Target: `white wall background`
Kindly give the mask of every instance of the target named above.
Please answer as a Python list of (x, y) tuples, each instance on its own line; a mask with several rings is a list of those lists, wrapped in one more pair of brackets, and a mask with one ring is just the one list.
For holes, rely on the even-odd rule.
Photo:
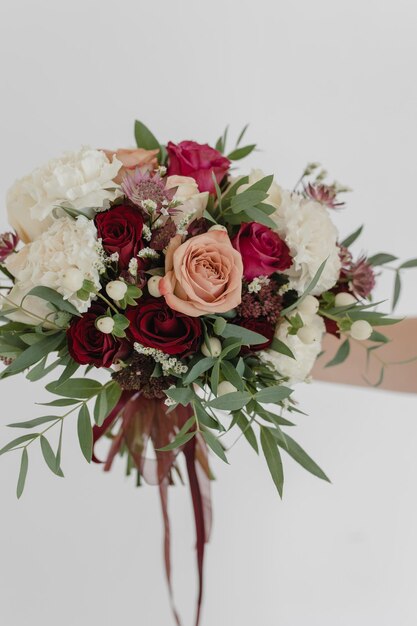
[[(248, 136), (263, 149), (250, 161), (277, 173), (282, 183), (291, 186), (308, 160), (321, 160), (336, 178), (355, 188), (347, 209), (336, 216), (343, 235), (364, 221), (368, 227), (360, 245), (373, 251), (387, 250), (406, 258), (416, 255), (416, 214), (417, 6), (413, 0), (297, 0), (143, 2), (139, 1), (58, 0), (3, 0), (0, 10), (1, 105), (0, 128), (2, 160), (0, 184), (2, 196), (13, 180), (51, 157), (84, 143), (100, 147), (125, 147), (133, 143), (132, 126), (135, 116), (148, 123), (162, 140), (191, 138), (214, 141), (228, 121), (236, 134), (247, 120), (252, 123)], [(309, 476), (288, 460), (284, 501), (279, 503), (263, 462), (244, 443), (233, 450), (230, 467), (212, 461), (218, 479), (213, 486), (215, 525), (207, 560), (203, 626), (394, 626), (415, 626), (417, 619), (415, 596), (417, 580), (417, 443), (416, 400), (411, 396), (317, 384), (299, 389), (299, 398), (311, 417), (300, 418), (296, 436), (334, 480), (332, 487)], [(18, 459), (12, 455), (0, 458), (0, 587), (2, 624), (6, 626), (110, 626), (127, 623), (159, 626), (172, 624), (162, 568), (158, 493), (147, 486), (138, 492), (119, 470), (108, 476), (82, 462), (72, 424), (67, 428), (64, 456), (65, 481), (52, 477), (37, 454), (32, 454), (27, 492), (19, 503), (14, 496)], [(195, 593), (192, 515), (188, 492), (180, 487), (170, 493), (173, 525), (175, 590), (187, 626), (192, 623)], [(18, 378), (1, 384), (0, 444), (11, 438), (4, 424), (40, 414), (32, 403), (48, 400), (42, 386)], [(399, 313), (417, 313), (416, 273), (409, 275)], [(1, 227), (6, 227), (5, 211), (1, 212)]]

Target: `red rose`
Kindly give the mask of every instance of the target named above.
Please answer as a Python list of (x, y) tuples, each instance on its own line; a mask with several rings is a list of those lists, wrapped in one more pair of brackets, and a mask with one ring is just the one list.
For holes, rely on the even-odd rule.
[(104, 249), (109, 255), (115, 253), (119, 253), (119, 269), (127, 269), (131, 259), (136, 256), (139, 251), (143, 246), (142, 237), (143, 223), (143, 219), (139, 211), (135, 208), (128, 205), (119, 205), (112, 208), (107, 211), (101, 212), (96, 215), (95, 220), (99, 238), (101, 238)]
[(163, 299), (150, 298), (143, 302), (139, 302), (138, 306), (127, 309), (125, 314), (131, 323), (127, 333), (136, 341), (147, 347), (154, 348), (171, 355), (183, 356), (189, 353), (195, 352), (200, 344), (202, 332), (201, 323), (199, 317), (191, 317), (173, 310), (169, 307)]
[(217, 183), (220, 183), (229, 169), (230, 165), (230, 161), (219, 152), (211, 147), (207, 144), (199, 144), (193, 141), (183, 141), (178, 144), (168, 143), (167, 148), (169, 159), (167, 174), (172, 175), (190, 176), (196, 180), (200, 192), (208, 191), (214, 194), (215, 190), (212, 173), (214, 173)]
[(265, 318), (243, 318), (235, 320), (234, 323), (260, 334), (268, 339), (262, 344), (257, 344), (247, 347), (243, 346), (241, 352), (246, 353), (250, 351), (254, 352), (267, 349), (271, 345), (274, 335), (275, 329), (274, 325), (270, 324)]
[(244, 278), (250, 281), (259, 276), (269, 276), (274, 273), (286, 270), (291, 266), (292, 260), (289, 249), (285, 242), (279, 236), (279, 235), (264, 225), (254, 222), (242, 224), (237, 234), (232, 241), (233, 246), (239, 251), (242, 257), (244, 268)]
[(74, 317), (67, 331), (67, 337), (69, 353), (75, 361), (81, 364), (91, 364), (97, 367), (110, 367), (116, 359), (121, 351), (122, 343), (110, 334), (104, 334), (95, 327), (96, 318), (105, 313), (105, 311), (102, 307), (93, 305), (88, 312), (79, 317)]

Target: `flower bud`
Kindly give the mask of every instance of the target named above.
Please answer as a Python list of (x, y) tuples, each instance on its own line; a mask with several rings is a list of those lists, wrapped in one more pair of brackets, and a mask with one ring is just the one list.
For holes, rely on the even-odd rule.
[(64, 288), (74, 293), (81, 289), (83, 285), (84, 280), (84, 276), (82, 272), (78, 268), (74, 267), (70, 267), (64, 272), (62, 279), (62, 284)]
[(223, 381), (219, 383), (217, 390), (217, 396), (221, 396), (225, 395), (229, 393), (232, 393), (237, 391), (236, 387), (231, 383), (228, 381)]
[(127, 291), (127, 284), (119, 280), (115, 280), (109, 282), (106, 287), (106, 291), (109, 297), (115, 301), (119, 301), (123, 299)]
[(335, 302), (335, 306), (338, 307), (343, 307), (352, 305), (356, 303), (357, 301), (355, 297), (351, 294), (347, 292), (341, 292), (337, 294), (336, 293)]
[(96, 326), (98, 330), (105, 334), (109, 334), (112, 333), (114, 326), (114, 322), (113, 318), (106, 316), (105, 317), (101, 317), (96, 320)]
[(221, 353), (222, 349), (222, 345), (219, 339), (214, 337), (208, 339), (208, 344), (204, 343), (202, 344), (201, 349), (202, 354), (207, 357), (218, 357)]
[(311, 295), (307, 295), (301, 303), (297, 307), (301, 315), (311, 316), (317, 313), (319, 306), (319, 302), (317, 298)]
[(297, 333), (297, 337), (305, 344), (308, 345), (316, 342), (321, 339), (321, 334), (314, 327), (306, 325), (300, 328)]
[(373, 330), (371, 324), (365, 320), (358, 320), (353, 323), (351, 327), (350, 332), (351, 337), (355, 339), (360, 341), (369, 339), (371, 335)]
[(162, 296), (159, 290), (159, 281), (160, 283), (162, 277), (160, 276), (153, 276), (151, 277), (150, 277), (147, 283), (148, 290), (150, 295), (157, 298)]
[(214, 225), (209, 228), (209, 231), (227, 231), (227, 229), (225, 226), (218, 224)]

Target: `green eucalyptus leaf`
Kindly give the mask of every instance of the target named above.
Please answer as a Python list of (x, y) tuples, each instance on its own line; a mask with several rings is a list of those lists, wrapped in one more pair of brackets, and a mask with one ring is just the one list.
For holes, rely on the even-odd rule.
[(50, 444), (48, 440), (41, 434), (40, 439), (41, 450), (45, 461), (51, 471), (58, 476), (62, 477), (63, 475), (61, 469), (57, 465), (57, 461), (55, 453), (54, 453)]
[(282, 499), (284, 479), (282, 463), (277, 443), (270, 428), (261, 426), (260, 438), (261, 442), (261, 446), (272, 478), (281, 498)]
[(267, 338), (260, 334), (248, 329), (238, 325), (227, 323), (222, 333), (221, 332), (222, 337), (239, 339), (244, 345), (255, 345), (265, 343), (267, 340)]
[(202, 435), (207, 444), (214, 453), (222, 460), (226, 463), (228, 463), (228, 461), (223, 448), (219, 440), (211, 431), (204, 429), (202, 431)]
[(179, 387), (177, 388), (170, 388), (165, 390), (165, 394), (176, 402), (184, 406), (188, 405), (194, 398), (194, 394), (193, 390), (189, 387)]
[(344, 247), (349, 248), (358, 238), (362, 232), (364, 227), (362, 224), (356, 231), (355, 231), (350, 235), (343, 240), (340, 245)]
[(136, 142), (138, 147), (143, 148), (147, 150), (158, 149), (160, 152), (161, 159), (163, 155), (162, 148), (159, 142), (150, 130), (141, 122), (142, 121), (137, 120), (135, 122), (134, 131)]
[(49, 392), (62, 396), (72, 398), (88, 399), (98, 394), (102, 388), (102, 384), (95, 380), (86, 378), (73, 378), (60, 383), (58, 381), (54, 381), (45, 386)]
[(417, 258), (413, 259), (412, 259), (405, 262), (400, 265), (399, 269), (404, 269), (413, 268), (417, 267)]
[(69, 301), (64, 299), (63, 296), (56, 291), (48, 287), (40, 286), (35, 287), (26, 294), (25, 298), (29, 296), (35, 296), (44, 300), (52, 304), (60, 311), (68, 312), (72, 315), (80, 317), (81, 315), (77, 309)]
[(43, 358), (45, 355), (55, 351), (63, 340), (65, 336), (61, 331), (55, 334), (46, 336), (35, 344), (30, 346), (23, 352), (1, 373), (0, 378), (4, 377), (4, 376), (18, 373), (33, 365)]
[(39, 434), (40, 433), (33, 433), (29, 434), (23, 435), (13, 440), (0, 449), (0, 456), (26, 442), (36, 438)]
[(229, 361), (225, 360), (221, 362), (221, 370), (224, 376), (224, 378), (236, 387), (236, 389), (240, 391), (244, 391), (244, 383), (241, 376), (236, 372), (236, 367), (232, 365)]
[(296, 441), (286, 434), (285, 437), (286, 441), (286, 445), (283, 445), (278, 439), (278, 445), (282, 448), (299, 464), (305, 469), (315, 476), (330, 483), (329, 479), (323, 471), (300, 446)]
[(327, 262), (327, 257), (322, 263), (318, 269), (315, 275), (309, 284), (304, 292), (297, 301), (292, 304), (281, 311), (281, 316), (284, 316), (294, 309), (297, 308), (310, 292), (314, 289), (318, 282), (324, 270), (325, 266)]
[(26, 447), (22, 451), (21, 461), (16, 493), (18, 499), (20, 498), (24, 490), (28, 469), (28, 453)]
[(93, 436), (90, 416), (88, 408), (86, 404), (83, 404), (79, 412), (77, 424), (77, 429), (79, 442), (81, 450), (84, 456), (88, 463), (90, 463), (92, 458), (93, 446)]
[(252, 144), (250, 145), (244, 146), (240, 148), (237, 148), (227, 155), (228, 160), (239, 160), (246, 157), (247, 156), (256, 148), (256, 144)]
[(342, 363), (348, 358), (350, 351), (350, 342), (347, 338), (340, 346), (337, 351), (334, 357), (330, 361), (326, 363), (325, 367), (332, 367)]
[(258, 444), (255, 433), (252, 427), (250, 422), (240, 410), (237, 414), (236, 424), (242, 432), (242, 433), (248, 442), (257, 454), (259, 454), (259, 449)]
[(175, 437), (171, 443), (161, 448), (157, 449), (159, 451), (169, 451), (174, 450), (184, 445), (194, 437), (197, 431), (187, 432), (188, 433), (179, 434)]
[(262, 403), (278, 403), (287, 398), (294, 392), (291, 388), (280, 385), (276, 385), (259, 390), (255, 395), (257, 402)]
[(233, 411), (238, 410), (242, 408), (250, 401), (251, 397), (250, 393), (246, 392), (241, 392), (237, 391), (237, 392), (228, 393), (224, 395), (218, 397), (208, 403), (211, 408), (229, 411)]
[(400, 297), (401, 289), (401, 277), (399, 271), (397, 271), (395, 276), (394, 287), (392, 305), (392, 312), (395, 309)]
[(43, 424), (48, 423), (55, 420), (59, 420), (61, 418), (58, 416), (43, 416), (31, 420), (20, 422), (12, 423), (7, 425), (7, 427), (14, 428), (30, 429)]
[(295, 357), (293, 353), (289, 347), (281, 340), (276, 337), (274, 337), (271, 344), (269, 349), (289, 357), (293, 359), (295, 359)]
[(213, 366), (215, 362), (215, 358), (211, 357), (206, 357), (197, 361), (189, 370), (183, 379), (183, 384), (187, 385), (194, 381), (207, 371)]
[(367, 259), (368, 264), (372, 265), (373, 266), (380, 266), (393, 261), (397, 260), (397, 257), (391, 254), (387, 253), (379, 253), (372, 256)]

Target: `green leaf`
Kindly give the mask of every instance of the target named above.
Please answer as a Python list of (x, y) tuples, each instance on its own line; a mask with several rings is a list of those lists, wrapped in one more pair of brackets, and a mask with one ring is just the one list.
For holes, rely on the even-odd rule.
[(375, 330), (374, 329), (369, 339), (370, 341), (384, 343), (388, 343), (390, 340), (387, 336)]
[(67, 364), (61, 374), (58, 380), (58, 384), (64, 382), (72, 377), (75, 372), (79, 369), (80, 365), (75, 361), (71, 358)]
[(255, 395), (257, 402), (264, 403), (278, 403), (287, 398), (293, 393), (293, 390), (287, 387), (280, 385), (276, 385), (259, 390)]
[(55, 474), (61, 477), (63, 476), (62, 472), (58, 466), (57, 468), (57, 462), (55, 453), (54, 453), (48, 440), (42, 435), (40, 437), (40, 443), (43, 456), (46, 463), (51, 471)]
[(228, 461), (223, 448), (220, 442), (213, 433), (208, 430), (203, 429), (202, 433), (203, 437), (207, 444), (214, 453), (221, 459), (226, 463), (228, 463)]
[(5, 453), (17, 447), (26, 442), (36, 438), (39, 434), (40, 433), (33, 433), (29, 434), (23, 435), (13, 440), (0, 449), (0, 456)]
[(90, 463), (92, 458), (93, 444), (93, 436), (90, 416), (88, 408), (86, 404), (83, 404), (79, 412), (77, 426), (78, 437), (81, 450), (88, 463)]
[(226, 360), (221, 362), (221, 370), (226, 380), (232, 384), (240, 391), (244, 391), (244, 383), (241, 377), (236, 371), (236, 367), (232, 365), (229, 361)]
[(267, 340), (267, 338), (260, 334), (238, 325), (227, 323), (221, 335), (227, 338), (235, 338), (240, 340), (245, 345), (255, 345), (265, 343)]
[(327, 257), (322, 263), (318, 269), (315, 275), (300, 298), (295, 302), (291, 305), (281, 311), (281, 316), (284, 316), (294, 309), (297, 308), (310, 292), (314, 289), (318, 282), (324, 270), (325, 266), (327, 262)]
[(210, 382), (210, 387), (214, 394), (217, 394), (217, 390), (219, 381), (220, 367), (220, 361), (216, 360), (211, 373)]
[(182, 434), (178, 434), (171, 443), (163, 447), (158, 449), (158, 451), (169, 451), (174, 450), (184, 445), (194, 437), (197, 431), (193, 431)]
[(284, 480), (282, 464), (280, 453), (275, 439), (271, 431), (268, 427), (261, 426), (260, 439), (262, 448), (270, 473), (281, 498), (282, 498)]
[(246, 191), (250, 191), (257, 190), (263, 191), (266, 193), (268, 192), (274, 179), (274, 175), (267, 175), (256, 182), (249, 187)]
[(153, 134), (143, 123), (138, 120), (135, 121), (134, 131), (136, 142), (138, 147), (146, 149), (146, 150), (159, 149), (161, 155), (161, 146), (159, 142)]
[(405, 269), (417, 267), (417, 257), (416, 259), (412, 259), (405, 262), (400, 265), (399, 269)]
[(370, 265), (375, 266), (380, 266), (393, 261), (397, 260), (397, 257), (388, 253), (378, 253), (368, 258), (367, 261)]
[(95, 380), (84, 378), (74, 378), (64, 381), (63, 383), (59, 383), (59, 381), (54, 381), (45, 386), (49, 392), (62, 396), (72, 398), (89, 399), (98, 394), (102, 388), (102, 384)]
[(61, 398), (47, 403), (36, 403), (42, 406), (49, 406), (60, 407), (69, 406), (78, 403), (79, 401), (75, 399), (65, 398)]
[(345, 247), (348, 248), (355, 242), (362, 232), (364, 226), (362, 225), (355, 231), (350, 235), (343, 240), (340, 245)]
[(238, 137), (237, 141), (236, 142), (236, 147), (238, 147), (244, 136), (249, 126), (249, 124), (246, 124), (243, 128), (241, 132)]
[(393, 312), (395, 308), (398, 303), (401, 291), (401, 277), (399, 271), (397, 271), (395, 277), (394, 286), (393, 297), (392, 306), (392, 310)]
[(214, 419), (205, 409), (199, 399), (196, 398), (194, 402), (194, 407), (197, 419), (199, 423), (205, 426), (216, 430), (220, 430), (224, 431), (223, 427), (218, 420)]
[(16, 494), (18, 499), (20, 498), (24, 490), (28, 469), (28, 455), (27, 450), (25, 447), (22, 452), (20, 468), (17, 486)]
[(227, 155), (228, 160), (239, 160), (247, 156), (256, 148), (256, 144), (252, 144), (239, 148), (237, 148)]
[(248, 442), (257, 454), (259, 453), (259, 449), (257, 440), (253, 429), (249, 421), (243, 413), (240, 410), (237, 416), (236, 423), (242, 432), (244, 436)]
[(107, 386), (103, 387), (102, 391), (97, 396), (94, 408), (94, 420), (97, 425), (101, 426), (106, 418), (116, 405), (121, 396), (122, 390), (120, 386), (117, 382), (113, 381)]
[(56, 350), (64, 338), (64, 333), (60, 332), (52, 335), (46, 336), (41, 340), (35, 344), (30, 346), (23, 352), (1, 373), (0, 378), (9, 375), (21, 372), (39, 361), (47, 354)]
[(275, 222), (263, 211), (256, 207), (252, 207), (245, 210), (246, 214), (251, 220), (266, 226), (270, 228), (275, 228), (276, 226)]
[(317, 477), (330, 483), (329, 479), (321, 469), (301, 447), (296, 441), (286, 434), (285, 437), (287, 446), (284, 446), (278, 439), (278, 445), (282, 448), (298, 463), (305, 469)]
[(261, 202), (267, 198), (267, 193), (259, 189), (253, 190), (250, 188), (235, 196), (231, 199), (231, 209), (233, 213), (237, 213), (244, 212), (254, 207)]
[(227, 323), (225, 319), (222, 317), (217, 317), (214, 323), (213, 329), (215, 334), (220, 335), (222, 335), (222, 333)]
[(184, 406), (188, 405), (194, 398), (194, 394), (193, 390), (189, 387), (181, 387), (177, 388), (170, 388), (165, 390), (165, 394), (169, 397), (173, 399), (177, 403), (181, 404)]
[(216, 409), (234, 411), (242, 408), (251, 400), (251, 395), (247, 392), (240, 392), (236, 392), (228, 393), (213, 400), (212, 399), (208, 404), (209, 407)]
[(186, 386), (187, 385), (194, 381), (213, 366), (216, 360), (212, 357), (206, 357), (201, 359), (194, 364), (184, 377), (183, 382)]
[(22, 305), (24, 299), (29, 296), (35, 296), (44, 300), (54, 305), (58, 310), (67, 312), (72, 315), (80, 317), (81, 315), (77, 309), (67, 300), (64, 299), (63, 296), (56, 291), (48, 287), (40, 286), (35, 287), (27, 293), (22, 301)]
[(350, 344), (349, 339), (346, 339), (340, 346), (335, 355), (328, 363), (326, 363), (325, 367), (332, 367), (342, 363), (348, 358), (350, 351)]
[(295, 357), (293, 353), (287, 345), (276, 337), (274, 337), (271, 344), (270, 349), (293, 359), (295, 359)]
[(14, 428), (30, 429), (43, 424), (48, 423), (55, 420), (60, 420), (59, 416), (43, 416), (31, 420), (20, 422), (8, 424), (7, 427)]

